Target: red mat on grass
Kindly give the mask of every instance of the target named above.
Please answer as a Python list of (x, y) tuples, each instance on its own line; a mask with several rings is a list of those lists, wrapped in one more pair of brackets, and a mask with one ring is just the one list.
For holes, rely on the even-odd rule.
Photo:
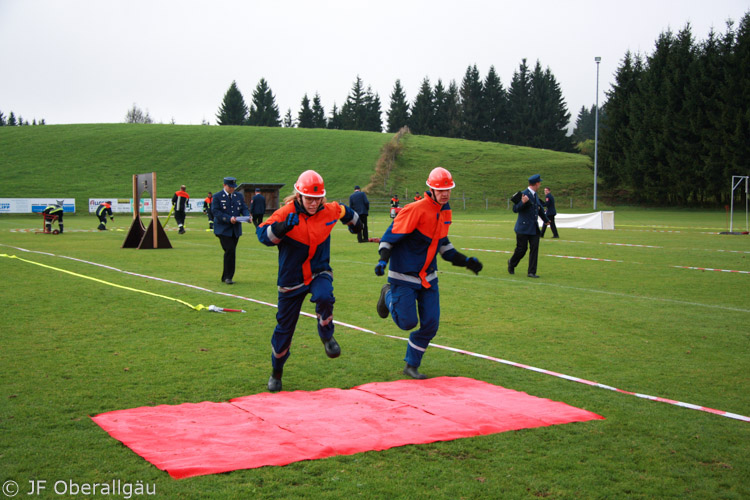
[(297, 461), (385, 449), (408, 444), (419, 444), (542, 426), (602, 419), (599, 415), (567, 405), (468, 378), (439, 377), (420, 381), (410, 380), (370, 383), (347, 390), (331, 388), (312, 392), (301, 391), (259, 394), (237, 398), (225, 403), (208, 402), (135, 408), (104, 413), (92, 418), (105, 431), (157, 467), (178, 478), (272, 465), (285, 465)]

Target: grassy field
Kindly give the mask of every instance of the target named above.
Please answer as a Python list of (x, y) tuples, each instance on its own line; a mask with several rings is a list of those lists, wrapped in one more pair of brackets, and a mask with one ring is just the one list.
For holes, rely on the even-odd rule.
[[(102, 412), (148, 405), (224, 400), (265, 391), (275, 310), (271, 307), (129, 275), (60, 257), (66, 256), (221, 291), (221, 249), (202, 217), (188, 217), (186, 235), (169, 232), (174, 249), (150, 251), (120, 249), (125, 231), (93, 232), (95, 217), (82, 214), (67, 218), (64, 236), (37, 235), (38, 216), (0, 216), (0, 252), (115, 283), (200, 304), (246, 309), (247, 314), (214, 314), (8, 258), (0, 258), (2, 318), (0, 338), (0, 481), (15, 480), (26, 494), (30, 480), (98, 482), (117, 480), (153, 484), (159, 498), (654, 498), (750, 498), (750, 423), (652, 401), (436, 348), (428, 349), (421, 370), (429, 376), (466, 376), (576, 406), (604, 416), (605, 420), (541, 428), (221, 474), (175, 481), (107, 435), (88, 418)], [(726, 227), (723, 212), (616, 210), (616, 231), (561, 229), (561, 240), (542, 240), (537, 281), (507, 274), (505, 263), (514, 246), (514, 215), (505, 209), (456, 211), (450, 237), (454, 244), (486, 265), (479, 277), (441, 262), (442, 316), (436, 343), (526, 364), (632, 391), (750, 416), (750, 302), (750, 274), (683, 269), (678, 266), (750, 271), (750, 237), (716, 235)], [(335, 332), (344, 353), (336, 361), (325, 358), (311, 318), (301, 318), (284, 378), (285, 390), (311, 390), (401, 379), (405, 342), (382, 335), (408, 336), (391, 322), (378, 318), (374, 307), (383, 279), (373, 275), (377, 246), (360, 243), (338, 225), (332, 237), (337, 319), (382, 334), (372, 335), (339, 326)], [(276, 250), (261, 246), (250, 231), (239, 242), (235, 294), (275, 304)], [(383, 212), (371, 215), (371, 234), (377, 236), (391, 220)], [(117, 217), (114, 228), (127, 229), (127, 217)], [(571, 259), (556, 256), (608, 259), (614, 261)]]
[[(32, 127), (9, 127), (0, 129), (0, 197), (28, 197), (77, 198), (78, 211), (86, 211), (88, 198), (127, 198), (132, 196), (132, 174), (157, 172), (157, 195), (168, 198), (184, 183), (192, 197), (202, 199), (207, 191), (217, 192), (224, 176), (233, 175), (241, 182), (283, 183), (282, 196), (289, 194), (299, 173), (310, 168), (319, 171), (325, 180), (329, 199), (348, 199), (355, 185), (365, 186), (369, 183), (382, 147), (393, 135), (369, 132), (253, 127), (225, 127), (158, 125), (105, 124)], [(467, 197), (467, 207), (505, 207), (507, 198), (524, 185), (530, 173), (542, 173), (563, 205), (571, 196), (577, 209), (590, 208), (593, 176), (587, 156), (489, 143), (408, 135), (394, 174), (388, 184), (369, 194), (372, 202), (387, 202), (392, 192), (411, 200), (415, 191), (424, 189), (426, 176), (433, 167), (441, 165), (452, 170), (458, 184), (456, 196)]]

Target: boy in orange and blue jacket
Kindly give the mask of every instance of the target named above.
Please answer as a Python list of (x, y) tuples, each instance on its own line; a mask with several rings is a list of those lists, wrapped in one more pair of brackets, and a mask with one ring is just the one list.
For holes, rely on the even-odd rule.
[(440, 311), (436, 256), (439, 251), (442, 258), (456, 266), (466, 267), (478, 275), (483, 265), (474, 257), (467, 257), (455, 249), (447, 237), (452, 218), (452, 214), (448, 201), (455, 184), (449, 171), (439, 166), (431, 171), (427, 181), (430, 191), (423, 199), (407, 205), (400, 211), (381, 239), (379, 250), (380, 259), (375, 268), (375, 274), (382, 277), (389, 260), (388, 283), (382, 287), (376, 310), (383, 319), (390, 314), (399, 328), (409, 330), (420, 324), (420, 329), (411, 332), (406, 351), (404, 374), (416, 379), (427, 378), (418, 371), (425, 350), (438, 331)]
[(294, 186), (295, 196), (257, 227), (257, 235), (260, 242), (268, 246), (278, 246), (279, 253), (277, 325), (272, 336), (272, 374), (268, 382), (268, 389), (272, 392), (280, 391), (284, 365), (290, 354), (290, 346), (302, 305), (307, 294), (311, 294), (310, 301), (316, 304), (316, 312), (318, 320), (318, 332), (328, 358), (337, 358), (342, 350), (334, 338), (333, 307), (335, 300), (333, 293), (333, 276), (330, 264), (330, 234), (338, 220), (348, 225), (350, 233), (357, 234), (361, 229), (361, 223), (357, 213), (348, 207), (335, 202), (326, 203), (324, 182), (321, 176), (312, 169), (301, 174)]

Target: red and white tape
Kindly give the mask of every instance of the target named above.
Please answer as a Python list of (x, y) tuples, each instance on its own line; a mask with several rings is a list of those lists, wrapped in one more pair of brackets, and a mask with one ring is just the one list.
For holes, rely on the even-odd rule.
[(684, 266), (670, 266), (676, 268), (696, 270), (709, 271), (716, 271), (720, 272), (731, 273), (750, 274), (750, 271), (732, 270), (725, 269), (707, 268), (698, 267)]
[[(750, 417), (730, 412), (656, 396), (652, 396), (640, 393), (623, 390), (607, 385), (577, 377), (491, 356), (439, 344), (431, 343), (430, 346), (436, 348), (487, 360), (575, 382), (653, 401), (661, 402), (684, 408), (706, 412), (733, 419), (750, 422)], [(177, 285), (260, 304), (277, 308), (278, 305), (238, 295), (214, 291), (203, 287), (127, 271), (85, 260), (44, 252), (29, 250), (4, 244), (0, 244), (21, 251), (68, 259), (139, 277)], [(400, 340), (409, 342), (407, 338), (386, 334), (379, 333), (372, 330), (340, 321), (334, 320), (334, 324), (361, 332), (383, 337)], [(311, 313), (301, 312), (300, 314), (317, 320), (317, 316)]]

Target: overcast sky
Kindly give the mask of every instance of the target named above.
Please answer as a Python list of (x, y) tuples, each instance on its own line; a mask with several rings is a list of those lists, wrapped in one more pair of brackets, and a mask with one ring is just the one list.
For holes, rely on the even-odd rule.
[(505, 88), (524, 57), (532, 67), (538, 59), (544, 68), (549, 67), (561, 86), (573, 122), (582, 105), (590, 107), (596, 100), (596, 56), (600, 56), (599, 97), (601, 103), (626, 50), (650, 55), (658, 35), (669, 28), (677, 32), (690, 22), (695, 39), (703, 41), (711, 28), (723, 34), (728, 18), (738, 22), (750, 8), (748, 0), (598, 0), (458, 0), (299, 1), (271, 0), (0, 0), (0, 109), (7, 118), (10, 111), (30, 122), (44, 118), (47, 124), (123, 122), (127, 111), (133, 104), (148, 112), (156, 123), (200, 124), (204, 119), (214, 125), (218, 108), (231, 82), (235, 80), (248, 105), (260, 77), (267, 79), (283, 117), (289, 107), (295, 119), (303, 96), (319, 93), (328, 116), (335, 101), (340, 108), (358, 75), (380, 95), (385, 117), (395, 80), (400, 79), (410, 102), (415, 98), (423, 79), (461, 82), (468, 65), (476, 64), (483, 79), (493, 64)]

